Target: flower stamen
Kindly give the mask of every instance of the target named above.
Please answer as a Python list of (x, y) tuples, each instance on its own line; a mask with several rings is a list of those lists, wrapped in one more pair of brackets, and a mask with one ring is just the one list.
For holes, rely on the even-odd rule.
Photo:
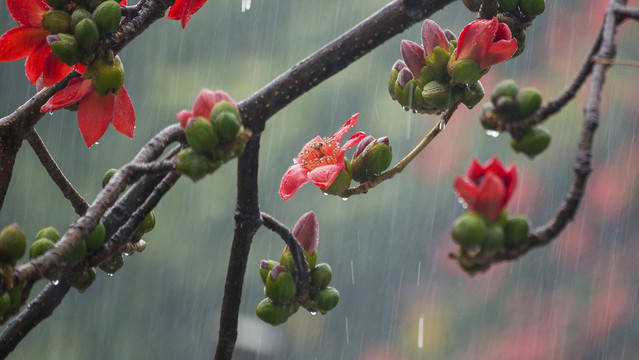
[(321, 166), (336, 164), (338, 159), (337, 156), (340, 150), (340, 145), (332, 138), (325, 137), (325, 138), (315, 140), (307, 147), (305, 147), (299, 155), (299, 159), (301, 160), (301, 164), (309, 171)]

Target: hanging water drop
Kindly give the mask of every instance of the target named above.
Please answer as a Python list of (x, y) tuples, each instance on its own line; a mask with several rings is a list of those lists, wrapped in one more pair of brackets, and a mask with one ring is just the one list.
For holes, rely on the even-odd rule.
[(56, 279), (56, 280), (51, 281), (51, 282), (54, 286), (59, 284), (59, 280)]
[(348, 197), (343, 197), (341, 198), (343, 201), (347, 201), (348, 199)]
[(485, 131), (486, 135), (487, 135), (491, 137), (496, 138), (500, 135), (500, 132), (495, 130), (487, 130)]
[(308, 312), (311, 313), (309, 314), (313, 316), (317, 315), (317, 311), (313, 310), (312, 310)]
[(115, 275), (112, 273), (107, 273), (105, 274), (109, 277), (113, 277)]
[(438, 125), (439, 130), (442, 131), (445, 129), (446, 125), (445, 121), (443, 119), (441, 120), (440, 121)]

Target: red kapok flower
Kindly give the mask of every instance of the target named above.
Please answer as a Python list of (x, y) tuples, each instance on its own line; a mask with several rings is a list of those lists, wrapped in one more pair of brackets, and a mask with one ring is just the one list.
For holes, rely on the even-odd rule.
[(483, 166), (474, 158), (469, 167), (465, 176), (458, 176), (455, 180), (453, 186), (456, 192), (463, 200), (467, 204), (470, 211), (478, 213), (493, 221), (496, 221), (513, 193), (517, 179), (516, 169), (513, 164), (506, 170), (497, 158), (494, 158)]
[(483, 70), (493, 65), (507, 60), (516, 52), (518, 47), (516, 39), (512, 38), (510, 30), (508, 26), (498, 22), (496, 17), (491, 20), (476, 20), (467, 25), (462, 31), (458, 40), (456, 60), (465, 59), (472, 59), (478, 62), (481, 70)]
[(25, 68), (26, 75), (33, 85), (42, 74), (45, 86), (49, 86), (59, 81), (70, 72), (73, 68), (59, 61), (52, 52), (46, 40), (47, 36), (51, 34), (42, 24), (43, 14), (51, 8), (43, 0), (7, 0), (8, 9), (12, 17), (19, 25), (0, 36), (0, 61), (6, 62), (26, 57)]
[(184, 28), (190, 20), (192, 14), (198, 11), (204, 4), (207, 0), (176, 0), (174, 4), (170, 8), (167, 17), (169, 19), (177, 20), (181, 20), (182, 27)]
[(193, 109), (192, 111), (186, 110), (182, 110), (175, 115), (184, 130), (189, 119), (195, 117), (202, 117), (209, 119), (212, 108), (218, 103), (223, 101), (231, 103), (237, 108), (237, 103), (225, 92), (221, 90), (214, 91), (207, 89), (202, 89), (194, 101)]
[(121, 87), (116, 95), (111, 91), (104, 96), (100, 96), (94, 89), (91, 79), (74, 78), (69, 83), (66, 88), (60, 91), (50, 98), (41, 108), (41, 112), (47, 112), (57, 110), (78, 103), (78, 126), (88, 148), (96, 143), (103, 135), (108, 127), (111, 122), (115, 129), (128, 137), (133, 138), (135, 126), (135, 114), (133, 106), (125, 88)]
[(357, 144), (365, 138), (366, 134), (362, 132), (358, 132), (349, 138), (343, 146), (340, 146), (341, 139), (350, 129), (356, 125), (359, 114), (354, 114), (331, 138), (322, 138), (318, 136), (308, 142), (294, 160), (294, 165), (288, 168), (281, 181), (279, 192), (280, 195), (285, 201), (292, 197), (296, 191), (309, 182), (323, 189), (327, 189), (334, 182), (340, 171), (345, 169), (344, 155), (347, 150)]

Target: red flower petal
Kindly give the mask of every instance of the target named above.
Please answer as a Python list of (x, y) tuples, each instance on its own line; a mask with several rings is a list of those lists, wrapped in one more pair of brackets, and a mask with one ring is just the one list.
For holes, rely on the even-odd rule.
[(307, 175), (311, 182), (315, 185), (321, 188), (326, 189), (333, 183), (341, 170), (345, 168), (345, 164), (342, 160), (339, 165), (337, 164), (327, 165), (318, 167), (310, 171)]
[(497, 42), (491, 44), (488, 49), (479, 63), (481, 69), (485, 69), (493, 65), (507, 60), (512, 57), (518, 48), (517, 39), (511, 39), (509, 40), (501, 40)]
[(111, 93), (101, 97), (96, 91), (92, 91), (80, 101), (78, 109), (78, 123), (80, 131), (87, 147), (91, 147), (102, 137), (113, 117), (114, 109), (115, 96)]
[(313, 211), (309, 211), (300, 217), (296, 223), (292, 231), (293, 235), (301, 245), (303, 249), (307, 251), (310, 256), (317, 250), (319, 235), (319, 226), (317, 218)]
[(42, 28), (42, 15), (50, 8), (47, 4), (40, 0), (8, 0), (7, 5), (10, 13), (14, 20), (23, 25), (28, 25), (34, 27), (38, 27)]
[(505, 198), (506, 190), (502, 181), (498, 176), (492, 173), (487, 173), (479, 187), (472, 210), (481, 214), (492, 221), (496, 221), (498, 218), (505, 204), (502, 200)]
[(183, 129), (185, 128), (188, 121), (192, 116), (193, 118), (193, 113), (190, 111), (186, 110), (182, 110), (176, 114), (177, 119)]
[(280, 185), (279, 194), (282, 198), (285, 201), (294, 195), (296, 191), (311, 180), (307, 176), (308, 170), (301, 165), (294, 165), (289, 167), (283, 177)]
[(25, 62), (25, 72), (31, 84), (34, 84), (42, 74), (46, 57), (50, 54), (50, 50), (49, 45), (45, 42), (43, 42), (38, 49), (32, 52), (27, 58)]
[(38, 49), (43, 43), (46, 43), (46, 36), (50, 34), (48, 30), (41, 28), (37, 28), (25, 26), (19, 26), (8, 31), (0, 37), (0, 61), (13, 61), (27, 56)]
[(174, 4), (169, 10), (167, 18), (175, 20), (181, 20), (182, 27), (184, 28), (190, 20), (192, 14), (198, 11), (204, 4), (207, 0), (177, 0)]
[(123, 86), (115, 97), (113, 112), (113, 117), (111, 121), (115, 129), (121, 133), (133, 139), (135, 127), (135, 121), (136, 121), (134, 108), (126, 90)]
[(488, 48), (493, 41), (497, 27), (497, 19), (493, 18), (492, 20), (477, 20), (472, 22), (465, 27), (460, 34), (458, 42), (456, 59), (464, 59), (468, 58), (480, 62)]
[(196, 98), (194, 102), (193, 109), (193, 116), (201, 116), (207, 119), (209, 118), (211, 110), (216, 103), (217, 95), (212, 91), (208, 89), (202, 89)]
[(120, 1), (119, 5), (122, 6), (126, 6), (127, 4), (127, 0), (123, 0), (121, 1)]
[(41, 112), (45, 112), (54, 111), (76, 103), (85, 97), (85, 96), (93, 91), (92, 81), (90, 79), (74, 78), (69, 83), (66, 88), (60, 91), (50, 98), (41, 108)]
[(475, 198), (477, 195), (478, 189), (477, 185), (466, 177), (462, 177), (458, 176), (454, 181), (453, 186), (454, 189), (460, 198), (465, 202), (468, 207), (472, 209), (474, 204)]
[(356, 125), (358, 119), (359, 113), (357, 113), (353, 115), (347, 121), (332, 137), (333, 139), (339, 143), (340, 143), (342, 138), (350, 129)]
[(47, 87), (53, 85), (61, 80), (73, 70), (73, 67), (67, 65), (60, 61), (53, 53), (49, 52), (49, 54), (47, 55), (44, 63), (43, 72), (44, 85)]
[(476, 158), (473, 158), (466, 173), (469, 179), (470, 179), (478, 183), (479, 179), (484, 176), (485, 171), (481, 164), (478, 162)]

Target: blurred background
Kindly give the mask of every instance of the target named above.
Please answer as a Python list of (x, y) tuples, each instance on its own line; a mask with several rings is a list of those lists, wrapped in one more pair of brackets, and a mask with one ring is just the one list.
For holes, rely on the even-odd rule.
[[(260, 166), (260, 207), (291, 228), (303, 213), (314, 209), (320, 221), (319, 261), (333, 266), (333, 285), (342, 293), (339, 305), (327, 314), (312, 316), (302, 309), (278, 328), (262, 323), (254, 312), (264, 293), (258, 272), (260, 259), (278, 259), (285, 244), (265, 227), (254, 237), (244, 288), (236, 359), (634, 359), (639, 349), (638, 287), (639, 283), (638, 189), (637, 68), (617, 65), (609, 71), (603, 101), (601, 124), (595, 137), (594, 168), (578, 215), (558, 239), (514, 262), (495, 265), (486, 273), (470, 278), (446, 255), (456, 248), (449, 235), (451, 222), (464, 212), (451, 187), (454, 177), (464, 172), (473, 156), (484, 162), (494, 156), (517, 166), (520, 180), (508, 209), (511, 214), (524, 214), (538, 227), (554, 214), (571, 182), (585, 92), (546, 124), (554, 136), (549, 148), (533, 161), (509, 149), (510, 136), (487, 137), (478, 120), (479, 104), (474, 110), (460, 109), (443, 132), (402, 175), (348, 201), (326, 196), (309, 184), (286, 203), (277, 195), (280, 179), (303, 145), (315, 135), (330, 136), (354, 113), (361, 113), (356, 130), (391, 138), (395, 162), (405, 155), (439, 119), (406, 112), (387, 95), (387, 80), (402, 38), (420, 42), (420, 23), (396, 37), (297, 100), (270, 119), (262, 138)], [(242, 0), (210, 0), (182, 31), (178, 21), (160, 20), (120, 54), (126, 70), (126, 86), (136, 110), (137, 126), (133, 141), (110, 128), (97, 146), (87, 149), (79, 133), (75, 113), (61, 111), (44, 117), (36, 128), (66, 175), (90, 203), (101, 189), (102, 176), (107, 169), (124, 165), (157, 132), (176, 121), (175, 112), (190, 108), (201, 88), (224, 89), (239, 102), (281, 73), (386, 4), (386, 0), (253, 0), (249, 10)], [(183, 177), (156, 208), (157, 228), (146, 236), (147, 250), (125, 259), (125, 266), (111, 278), (100, 271), (94, 285), (81, 295), (73, 288), (58, 309), (18, 346), (11, 359), (210, 359), (216, 346), (219, 315), (233, 228), (236, 160), (196, 184)], [(601, 25), (607, 1), (597, 0), (547, 1), (546, 10), (527, 32), (526, 51), (518, 58), (496, 66), (481, 80), (488, 93), (501, 78), (514, 78), (521, 87), (536, 86), (547, 100), (563, 90), (586, 57)], [(62, 232), (77, 217), (25, 142), (19, 154), (11, 185), (0, 215), (0, 227), (18, 221), (31, 243), (39, 229), (52, 225)], [(36, 93), (24, 75), (24, 60), (0, 64), (0, 114), (4, 117)], [(458, 1), (434, 15), (433, 20), (457, 33), (475, 17)], [(637, 25), (630, 22), (621, 26), (618, 59), (638, 59)], [(0, 34), (15, 26), (3, 3), (0, 7)], [(31, 297), (46, 284), (37, 283)]]

